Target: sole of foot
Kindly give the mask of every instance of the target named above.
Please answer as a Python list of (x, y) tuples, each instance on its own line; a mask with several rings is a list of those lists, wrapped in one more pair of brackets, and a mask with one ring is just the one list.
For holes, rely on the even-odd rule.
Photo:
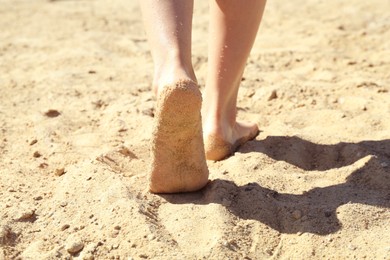
[(166, 86), (160, 91), (157, 100), (157, 106), (155, 116), (155, 124), (153, 133), (151, 154), (152, 160), (149, 181), (149, 190), (153, 193), (175, 193), (196, 191), (204, 187), (208, 182), (209, 173), (206, 162), (202, 133), (201, 109), (202, 99), (201, 93), (197, 84), (190, 80), (181, 80), (174, 84)]

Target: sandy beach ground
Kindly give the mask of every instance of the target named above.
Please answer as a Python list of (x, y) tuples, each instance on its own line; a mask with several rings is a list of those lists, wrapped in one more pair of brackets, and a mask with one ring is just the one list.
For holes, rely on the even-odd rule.
[[(248, 63), (239, 94), (239, 118), (257, 122), (261, 130), (260, 135), (240, 148), (232, 157), (220, 162), (209, 162), (211, 184), (199, 192), (182, 195), (153, 195), (147, 192), (147, 175), (150, 161), (149, 147), (155, 102), (151, 89), (152, 63), (137, 0), (97, 1), (0, 0), (0, 259), (390, 259), (390, 2), (386, 0), (359, 1), (277, 0), (268, 2), (259, 34)], [(193, 62), (202, 90), (206, 76), (208, 1), (195, 1), (193, 44)]]

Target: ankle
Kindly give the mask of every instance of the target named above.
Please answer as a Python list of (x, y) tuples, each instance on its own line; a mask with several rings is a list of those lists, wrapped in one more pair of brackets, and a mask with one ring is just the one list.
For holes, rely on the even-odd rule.
[(166, 85), (171, 85), (180, 80), (191, 80), (197, 82), (194, 71), (191, 64), (183, 64), (180, 60), (176, 59), (169, 59), (161, 64), (156, 64), (155, 67), (153, 82), (153, 92), (157, 95)]
[(212, 136), (224, 139), (230, 136), (231, 134), (231, 129), (232, 129), (235, 122), (230, 122), (233, 120), (228, 120), (223, 116), (221, 115), (207, 114), (201, 118), (203, 118), (203, 133), (204, 137)]
[(205, 134), (223, 134), (228, 130), (226, 129), (230, 129), (235, 126), (236, 120), (236, 109), (232, 111), (228, 109), (220, 109), (221, 106), (214, 106), (210, 109), (206, 104), (202, 110), (202, 114), (204, 129)]

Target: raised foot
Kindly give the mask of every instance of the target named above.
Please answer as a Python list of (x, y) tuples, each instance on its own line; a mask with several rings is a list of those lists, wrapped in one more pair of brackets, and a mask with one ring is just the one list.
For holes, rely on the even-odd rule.
[(200, 112), (202, 99), (198, 86), (195, 82), (188, 80), (181, 80), (175, 84), (164, 87), (159, 94), (157, 102), (156, 118), (152, 141), (152, 148), (151, 153), (152, 159), (149, 188), (152, 193), (168, 193), (189, 192), (198, 190), (204, 187), (208, 182), (209, 173), (206, 162), (203, 142), (201, 118)]
[(219, 161), (225, 159), (234, 153), (240, 146), (249, 141), (253, 139), (259, 134), (259, 130), (257, 125), (250, 123), (237, 122), (231, 129), (225, 129), (225, 133), (210, 133), (204, 135), (205, 151), (206, 156), (207, 160)]

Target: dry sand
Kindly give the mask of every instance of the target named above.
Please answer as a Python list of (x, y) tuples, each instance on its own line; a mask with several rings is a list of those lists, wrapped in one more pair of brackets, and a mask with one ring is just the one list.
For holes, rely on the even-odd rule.
[[(390, 2), (386, 0), (319, 1), (269, 1), (259, 35), (248, 64), (239, 95), (239, 118), (257, 121), (261, 130), (260, 135), (226, 160), (209, 164), (212, 182), (201, 192), (183, 195), (152, 195), (147, 192), (147, 170), (150, 164), (149, 143), (152, 130), (155, 98), (151, 91), (152, 64), (142, 25), (138, 1), (86, 1), (0, 0), (0, 259), (203, 259), (363, 259), (390, 259)], [(200, 84), (204, 86), (207, 57), (207, 1), (196, 1), (194, 22), (193, 61)]]

